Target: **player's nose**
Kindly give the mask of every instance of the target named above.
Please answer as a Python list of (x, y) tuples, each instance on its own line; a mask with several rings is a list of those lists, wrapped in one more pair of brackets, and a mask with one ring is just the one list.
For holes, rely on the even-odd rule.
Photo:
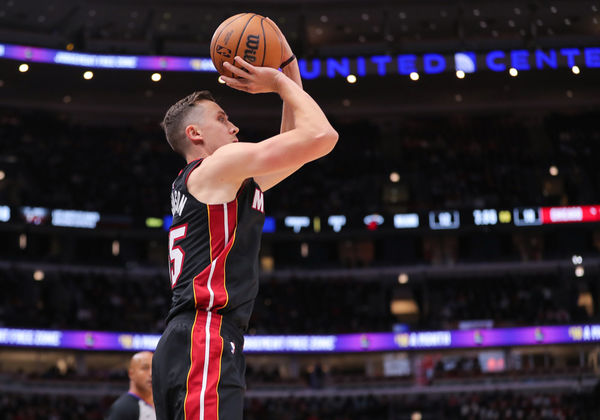
[(237, 134), (239, 132), (239, 128), (232, 123), (231, 124), (230, 132), (233, 134)]

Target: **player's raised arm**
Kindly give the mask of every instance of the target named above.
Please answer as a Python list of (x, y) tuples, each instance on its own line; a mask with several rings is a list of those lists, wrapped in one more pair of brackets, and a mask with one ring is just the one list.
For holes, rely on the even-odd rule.
[[(278, 32), (282, 46), (284, 62), (280, 65), (281, 71), (301, 88), (303, 87), (298, 62), (284, 34), (272, 20), (268, 18), (267, 19)], [(267, 190), (280, 182), (302, 167), (302, 165), (292, 167), (284, 170), (266, 175), (255, 177), (256, 182), (258, 183), (263, 191)], [(295, 118), (293, 110), (286, 102), (283, 101), (280, 131), (282, 133), (291, 130), (295, 127)]]
[(290, 130), (258, 143), (235, 143), (226, 145), (216, 150), (212, 155), (205, 159), (203, 171), (205, 176), (218, 177), (221, 182), (236, 183), (246, 178), (263, 176), (299, 166), (323, 156), (330, 152), (336, 144), (338, 136), (317, 103), (300, 87), (283, 73), (271, 68), (255, 67), (236, 56), (236, 63), (244, 69), (241, 69), (225, 63), (226, 68), (234, 74), (236, 78), (222, 77), (229, 87), (251, 93), (277, 92), (294, 115), (294, 127)]
[[(277, 31), (279, 35), (283, 52), (282, 56), (285, 60), (280, 66), (282, 72), (292, 80), (300, 87), (303, 87), (301, 76), (297, 59), (285, 36), (276, 23), (269, 18), (266, 18)], [(280, 130), (281, 133), (291, 130), (295, 127), (293, 109), (284, 101), (282, 109), (281, 127)]]

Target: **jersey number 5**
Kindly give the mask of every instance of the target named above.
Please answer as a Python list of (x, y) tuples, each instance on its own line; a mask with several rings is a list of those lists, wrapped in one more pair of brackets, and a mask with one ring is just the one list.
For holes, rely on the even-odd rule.
[(180, 246), (175, 246), (175, 242), (186, 237), (187, 231), (187, 224), (172, 228), (169, 233), (169, 248), (170, 270), (170, 277), (172, 289), (176, 284), (181, 273), (185, 257), (185, 253)]

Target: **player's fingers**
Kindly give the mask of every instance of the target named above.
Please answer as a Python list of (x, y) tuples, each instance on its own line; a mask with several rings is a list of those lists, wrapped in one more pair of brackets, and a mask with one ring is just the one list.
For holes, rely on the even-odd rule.
[(225, 68), (240, 78), (244, 79), (248, 76), (248, 72), (235, 66), (228, 62), (224, 62), (223, 64)]
[(247, 86), (247, 82), (245, 80), (233, 77), (223, 76), (221, 76), (221, 78), (225, 83), (227, 86), (241, 90), (242, 90)]
[(237, 64), (240, 65), (250, 73), (252, 73), (255, 69), (255, 67), (249, 63), (238, 56), (237, 55), (234, 59)]
[(220, 77), (227, 85), (231, 85), (229, 84), (236, 82), (236, 80), (237, 79), (226, 76), (221, 75)]

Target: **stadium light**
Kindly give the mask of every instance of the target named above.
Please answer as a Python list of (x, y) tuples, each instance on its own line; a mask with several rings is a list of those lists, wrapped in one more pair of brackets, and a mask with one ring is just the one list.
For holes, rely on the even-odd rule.
[(411, 80), (415, 81), (419, 80), (419, 77), (420, 79), (419, 73), (415, 72), (411, 72), (410, 75), (409, 74)]
[(515, 77), (518, 75), (518, 70), (515, 68), (510, 68), (509, 71), (510, 76)]
[(572, 67), (571, 70), (573, 73), (573, 74), (577, 75), (580, 74), (580, 68), (576, 65)]
[(161, 80), (162, 76), (160, 73), (156, 72), (151, 75), (151, 79), (153, 82), (157, 82)]
[(41, 270), (35, 270), (33, 274), (33, 279), (36, 281), (40, 281), (44, 280), (45, 276), (45, 273)]
[(86, 71), (85, 73), (84, 71), (83, 78), (86, 80), (91, 80), (94, 76), (94, 75), (92, 71)]
[(225, 84), (225, 82), (220, 75), (218, 78), (218, 82), (221, 84)]
[(456, 73), (456, 77), (459, 79), (464, 79), (465, 77), (465, 72), (462, 70), (457, 70)]
[(355, 75), (351, 74), (349, 74), (346, 78), (347, 82), (351, 84), (353, 84), (357, 82), (357, 77)]
[(18, 68), (19, 72), (24, 73), (28, 71), (29, 69), (29, 65), (25, 63), (22, 63)]

